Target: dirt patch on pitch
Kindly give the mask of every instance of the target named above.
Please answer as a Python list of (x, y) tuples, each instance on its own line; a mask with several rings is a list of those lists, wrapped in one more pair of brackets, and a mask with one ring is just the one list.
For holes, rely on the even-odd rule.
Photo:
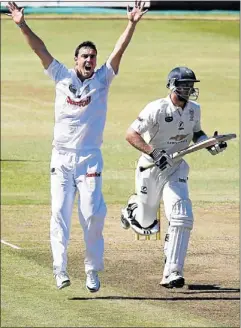
[[(141, 301), (152, 305), (151, 309), (157, 313), (161, 313), (162, 307), (170, 306), (171, 312), (177, 317), (178, 327), (183, 327), (181, 320), (185, 315), (188, 320), (189, 314), (193, 317), (208, 319), (213, 324), (208, 327), (239, 327), (239, 299), (240, 295), (239, 270), (239, 209), (238, 204), (219, 204), (215, 207), (212, 203), (207, 205), (194, 206), (195, 222), (191, 237), (188, 255), (186, 259), (184, 275), (186, 280), (186, 286), (178, 290), (168, 290), (158, 285), (161, 279), (164, 263), (163, 251), (164, 237), (167, 224), (162, 212), (161, 227), (161, 240), (142, 240), (136, 241), (132, 230), (123, 230), (120, 225), (120, 215), (121, 205), (109, 205), (104, 233), (105, 241), (105, 271), (100, 274), (102, 287), (101, 295), (108, 298), (111, 289), (116, 298), (131, 305), (133, 301)], [(49, 245), (49, 224), (50, 206), (2, 206), (2, 239), (18, 246), (26, 250), (23, 256), (35, 257), (31, 260), (36, 261), (49, 271), (51, 264)], [(76, 205), (73, 215), (69, 253), (69, 273), (73, 279), (86, 281), (83, 269), (84, 252), (82, 230), (78, 223)], [(189, 327), (195, 327), (195, 323), (190, 321)], [(146, 312), (146, 316), (151, 316), (153, 312)]]
[(119, 218), (120, 206), (110, 206), (105, 228), (105, 272), (103, 278), (108, 284), (126, 291), (134, 297), (139, 297), (158, 302), (162, 300), (169, 303), (173, 310), (177, 309), (177, 314), (182, 309), (197, 316), (207, 318), (217, 324), (226, 327), (239, 327), (239, 299), (240, 295), (239, 274), (239, 209), (237, 205), (220, 205), (215, 208), (211, 205), (206, 207), (194, 207), (195, 222), (191, 237), (188, 255), (186, 259), (184, 276), (186, 280), (186, 286), (178, 290), (170, 290), (160, 287), (159, 283), (161, 279), (164, 261), (163, 252), (164, 237), (167, 224), (162, 215), (162, 225), (161, 240), (157, 241), (135, 240), (132, 230), (123, 230), (120, 226)]

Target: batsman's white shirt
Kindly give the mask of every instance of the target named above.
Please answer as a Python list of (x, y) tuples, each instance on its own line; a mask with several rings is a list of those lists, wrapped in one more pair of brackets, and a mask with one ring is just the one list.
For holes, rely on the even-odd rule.
[[(188, 181), (189, 167), (185, 160), (181, 159), (170, 168), (162, 171), (156, 166), (141, 173), (138, 167), (153, 161), (150, 156), (143, 153), (139, 160), (136, 170), (136, 182), (137, 208), (135, 214), (136, 219), (142, 227), (148, 227), (154, 222), (161, 198), (163, 199), (165, 213), (169, 222), (168, 237), (165, 241), (164, 247), (166, 260), (164, 271), (164, 276), (168, 276), (172, 272), (177, 271), (182, 273), (190, 235), (193, 224), (193, 217), (191, 200), (189, 198)], [(193, 139), (193, 133), (201, 130), (200, 117), (200, 106), (195, 102), (189, 100), (183, 109), (174, 105), (171, 100), (170, 96), (149, 103), (142, 111), (137, 119), (132, 123), (131, 127), (137, 132), (143, 136), (144, 140), (155, 148), (163, 149), (171, 153), (187, 147)]]
[(200, 117), (200, 105), (193, 101), (188, 101), (183, 111), (181, 107), (175, 106), (172, 102), (169, 95), (165, 98), (159, 99), (149, 103), (141, 112), (136, 120), (132, 123), (131, 127), (137, 132), (142, 135), (145, 141), (153, 146), (153, 148), (157, 148), (165, 150), (176, 149), (173, 151), (177, 151), (187, 147), (190, 143), (193, 137), (193, 133), (201, 130)]
[(74, 69), (67, 69), (65, 66), (54, 59), (48, 68), (44, 71), (49, 77), (55, 81), (56, 85), (55, 112), (55, 121), (53, 145), (57, 148), (79, 149), (83, 150), (94, 149), (99, 149), (102, 143), (103, 137), (103, 132), (106, 120), (107, 102), (108, 93), (110, 84), (115, 75), (114, 71), (108, 61), (98, 69), (95, 72), (91, 78), (87, 79), (83, 82), (78, 78)]
[[(200, 117), (200, 105), (192, 101), (188, 101), (184, 110), (174, 105), (169, 96), (162, 98), (149, 103), (140, 113), (137, 119), (130, 126), (143, 137), (146, 142), (155, 148), (159, 148), (168, 151), (173, 150), (174, 152), (187, 147), (190, 143), (193, 137), (193, 133), (201, 130)], [(136, 169), (136, 192), (139, 197), (138, 214), (137, 212), (138, 222), (144, 227), (149, 226), (153, 221), (159, 207), (161, 197), (163, 197), (166, 215), (170, 220), (173, 205), (181, 199), (188, 199), (188, 192), (187, 181), (189, 170), (188, 164), (182, 159), (176, 163), (170, 168), (162, 171), (156, 166), (141, 173), (138, 167), (154, 162), (149, 155), (142, 153)]]

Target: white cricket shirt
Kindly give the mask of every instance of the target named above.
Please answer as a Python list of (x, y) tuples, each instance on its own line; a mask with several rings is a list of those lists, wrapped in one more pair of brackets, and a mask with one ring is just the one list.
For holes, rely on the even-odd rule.
[(193, 101), (188, 101), (184, 109), (184, 110), (174, 105), (171, 100), (170, 95), (165, 98), (159, 99), (149, 103), (141, 112), (136, 120), (130, 125), (137, 133), (141, 134), (144, 140), (155, 148), (159, 148), (167, 151), (172, 149), (172, 152), (178, 151), (187, 147), (193, 139), (193, 133), (201, 130), (200, 117), (200, 105)]
[(95, 72), (92, 77), (81, 82), (74, 69), (67, 69), (65, 66), (54, 59), (48, 68), (44, 71), (51, 79), (55, 81), (56, 87), (55, 110), (55, 119), (53, 145), (57, 148), (80, 149), (99, 149), (103, 140), (103, 132), (106, 120), (107, 104), (107, 100), (109, 88), (111, 82), (115, 76), (113, 69), (108, 61), (98, 69)]

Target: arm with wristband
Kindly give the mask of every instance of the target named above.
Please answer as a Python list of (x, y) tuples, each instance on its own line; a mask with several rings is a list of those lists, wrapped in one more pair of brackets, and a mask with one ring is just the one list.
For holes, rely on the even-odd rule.
[[(221, 142), (206, 148), (212, 155), (216, 155), (220, 153), (226, 149), (227, 147), (227, 143), (225, 142)], [(194, 133), (193, 138), (193, 142), (195, 143), (200, 142), (209, 138), (208, 137), (204, 132), (204, 131), (201, 130), (199, 131)], [(215, 131), (213, 137), (214, 135), (214, 137), (218, 135), (218, 131)]]

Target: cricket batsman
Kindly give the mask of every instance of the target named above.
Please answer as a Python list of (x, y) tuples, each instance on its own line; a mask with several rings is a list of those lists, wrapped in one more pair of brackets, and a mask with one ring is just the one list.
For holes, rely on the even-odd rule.
[[(193, 217), (192, 204), (189, 197), (188, 182), (189, 167), (185, 160), (181, 159), (175, 163), (169, 154), (184, 149), (193, 141), (194, 143), (209, 139), (201, 127), (200, 105), (196, 101), (200, 90), (194, 86), (199, 82), (193, 71), (187, 67), (176, 67), (169, 73), (166, 87), (171, 91), (167, 97), (155, 100), (146, 105), (137, 118), (129, 127), (126, 134), (126, 140), (134, 147), (142, 152), (136, 169), (135, 182), (136, 192), (129, 198), (127, 206), (122, 211), (121, 222), (124, 229), (132, 228), (137, 233), (143, 235), (149, 235), (157, 233), (160, 227), (156, 217), (161, 198), (163, 199), (165, 214), (169, 224), (164, 246), (165, 262), (163, 277), (160, 285), (167, 288), (182, 288), (186, 282), (183, 276), (184, 263), (188, 247), (190, 233), (193, 227)], [(228, 147), (226, 142), (217, 142), (216, 144), (207, 148), (212, 155), (217, 155)], [(142, 172), (139, 168), (155, 162), (153, 167)]]

